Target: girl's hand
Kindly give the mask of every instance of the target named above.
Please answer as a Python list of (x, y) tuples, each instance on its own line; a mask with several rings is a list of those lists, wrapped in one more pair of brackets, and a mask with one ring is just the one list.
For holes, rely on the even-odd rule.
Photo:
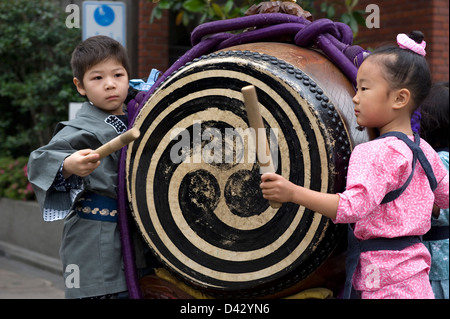
[(100, 156), (99, 154), (89, 154), (93, 151), (90, 149), (85, 149), (76, 152), (69, 156), (64, 160), (63, 171), (63, 175), (65, 179), (69, 178), (72, 175), (76, 175), (81, 177), (85, 177), (91, 174), (100, 164), (99, 160)]
[(261, 176), (262, 183), (260, 185), (263, 195), (265, 199), (282, 203), (287, 202), (292, 202), (293, 192), (295, 188), (295, 185), (281, 176), (277, 174), (273, 173), (266, 173)]
[(303, 206), (332, 219), (336, 219), (337, 211), (339, 203), (340, 197), (338, 194), (333, 194), (323, 193), (305, 188), (294, 184), (278, 174), (270, 173), (262, 174), (262, 182), (260, 186), (262, 190), (263, 197), (268, 200), (272, 200), (278, 202), (291, 202)]

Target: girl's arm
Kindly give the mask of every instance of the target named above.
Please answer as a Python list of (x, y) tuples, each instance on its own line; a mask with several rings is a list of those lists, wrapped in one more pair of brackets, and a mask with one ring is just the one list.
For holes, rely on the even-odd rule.
[(294, 184), (278, 174), (272, 173), (267, 173), (261, 176), (262, 181), (261, 186), (263, 197), (268, 200), (273, 200), (279, 202), (292, 202), (312, 210), (332, 219), (336, 218), (340, 196), (336, 194), (323, 193), (311, 190)]

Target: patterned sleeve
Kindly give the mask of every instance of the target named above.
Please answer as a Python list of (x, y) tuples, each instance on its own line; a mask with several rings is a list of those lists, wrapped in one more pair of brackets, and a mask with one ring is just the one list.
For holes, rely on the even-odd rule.
[(60, 167), (57, 173), (54, 181), (52, 187), (56, 190), (61, 192), (65, 192), (68, 191), (72, 189), (78, 189), (82, 187), (82, 178), (78, 176), (74, 175), (70, 176), (68, 179), (64, 179), (63, 174), (63, 172), (64, 162), (63, 162)]
[(358, 145), (353, 151), (351, 155), (347, 177), (347, 181), (346, 190), (340, 194), (340, 199), (338, 207), (337, 216), (335, 222), (340, 223), (355, 223), (372, 211), (379, 205), (387, 193), (400, 187), (401, 185), (402, 176), (407, 178), (411, 172), (411, 165), (407, 158), (395, 149), (378, 142), (370, 142)]
[(82, 178), (77, 176), (72, 176), (65, 181), (62, 175), (62, 166), (65, 158), (77, 150), (76, 148), (71, 145), (71, 140), (79, 141), (83, 140), (87, 143), (91, 143), (93, 138), (87, 133), (67, 127), (62, 130), (46, 145), (34, 151), (30, 155), (28, 165), (29, 179), (43, 214), (44, 221), (54, 221), (64, 219), (70, 212), (74, 204), (85, 188), (85, 184), (89, 182), (89, 177)]

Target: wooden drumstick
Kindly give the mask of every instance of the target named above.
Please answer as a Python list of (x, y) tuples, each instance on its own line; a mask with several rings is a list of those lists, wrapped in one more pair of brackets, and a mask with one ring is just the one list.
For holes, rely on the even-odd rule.
[[(256, 144), (256, 152), (261, 171), (262, 174), (270, 172), (275, 172), (271, 155), (269, 144), (266, 137), (264, 124), (260, 113), (258, 104), (258, 100), (255, 87), (252, 85), (250, 85), (245, 87), (241, 90), (244, 97), (244, 101), (249, 122), (249, 126), (255, 130)], [(265, 158), (269, 160), (265, 163), (261, 162), (263, 156), (261, 156), (260, 152), (264, 152), (264, 150), (259, 149), (258, 145), (262, 145), (266, 144), (265, 145)], [(273, 208), (280, 208), (283, 204), (275, 201), (269, 201), (270, 206)], [(259, 135), (259, 129), (264, 129), (264, 134)], [(258, 143), (261, 141), (261, 144)]]
[(99, 160), (104, 158), (117, 151), (135, 140), (140, 136), (140, 132), (138, 128), (133, 128), (116, 137), (110, 141), (104, 144), (89, 154), (100, 154)]

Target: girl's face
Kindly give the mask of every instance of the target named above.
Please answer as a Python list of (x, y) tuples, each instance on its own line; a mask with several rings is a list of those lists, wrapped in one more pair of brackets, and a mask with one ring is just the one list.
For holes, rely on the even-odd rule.
[(355, 113), (358, 125), (363, 127), (376, 128), (380, 129), (390, 123), (394, 120), (394, 111), (392, 107), (393, 103), (395, 103), (395, 97), (394, 90), (391, 90), (388, 83), (385, 79), (382, 74), (383, 69), (381, 65), (369, 57), (363, 62), (358, 71), (357, 78), (357, 92), (353, 99), (355, 106)]
[(121, 63), (114, 59), (107, 59), (95, 65), (86, 72), (83, 78), (83, 85), (75, 77), (74, 82), (78, 90), (81, 95), (86, 95), (91, 102), (98, 108), (112, 115), (123, 115), (123, 104), (127, 96), (129, 84), (128, 79), (128, 75)]

